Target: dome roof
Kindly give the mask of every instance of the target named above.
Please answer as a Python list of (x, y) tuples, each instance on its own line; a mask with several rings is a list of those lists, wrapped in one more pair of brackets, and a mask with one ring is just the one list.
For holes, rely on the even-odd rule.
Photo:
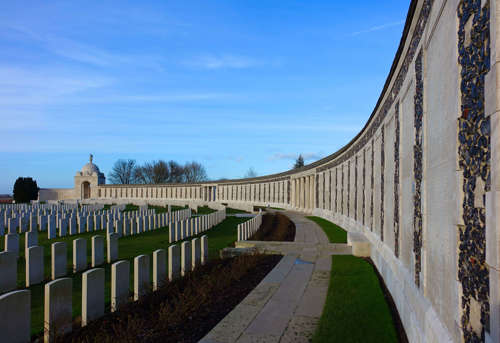
[(95, 171), (95, 173), (99, 173), (100, 172), (98, 166), (92, 163), (88, 163), (84, 165), (81, 171), (83, 175), (92, 175)]
[(82, 169), (81, 171), (82, 175), (91, 175), (94, 173), (99, 174), (100, 172), (99, 167), (98, 169), (97, 165), (93, 164), (92, 159), (93, 161), (93, 157), (94, 156), (90, 155), (89, 163), (85, 164)]

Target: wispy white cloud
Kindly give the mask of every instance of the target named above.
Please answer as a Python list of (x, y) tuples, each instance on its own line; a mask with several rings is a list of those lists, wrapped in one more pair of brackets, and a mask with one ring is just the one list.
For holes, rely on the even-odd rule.
[(68, 96), (82, 92), (86, 90), (101, 88), (113, 83), (112, 79), (96, 75), (76, 73), (77, 72), (67, 73), (55, 70), (34, 70), (5, 66), (0, 66), (0, 102), (3, 106), (12, 105), (39, 105), (51, 103), (58, 99), (63, 101)]
[[(295, 160), (298, 158), (299, 154), (295, 153), (276, 153), (269, 157), (270, 162), (271, 161), (282, 160)], [(303, 153), (301, 154), (305, 161), (306, 160), (317, 160), (322, 158), (323, 156), (322, 154), (309, 152), (310, 153)]]
[(349, 35), (351, 36), (355, 36), (367, 33), (369, 33), (386, 29), (392, 27), (403, 25), (406, 22), (403, 20), (399, 20), (401, 21), (391, 22), (371, 27), (367, 29), (359, 31), (353, 32)]
[(63, 58), (85, 64), (101, 67), (110, 67), (120, 65), (136, 65), (144, 68), (148, 68), (158, 70), (163, 70), (162, 58), (158, 56), (148, 55), (119, 54), (68, 38), (56, 35), (50, 33), (36, 32), (24, 26), (16, 24), (17, 25), (1, 25), (5, 28), (37, 44), (46, 50), (53, 54)]
[(218, 55), (206, 54), (208, 55), (199, 56), (189, 60), (183, 62), (183, 64), (192, 67), (212, 70), (221, 69), (245, 69), (255, 67), (263, 64), (263, 62), (253, 58), (245, 56), (233, 55)]

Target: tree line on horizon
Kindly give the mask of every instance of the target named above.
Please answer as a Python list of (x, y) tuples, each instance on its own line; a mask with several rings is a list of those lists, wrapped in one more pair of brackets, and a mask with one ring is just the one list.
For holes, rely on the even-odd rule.
[[(174, 183), (193, 183), (197, 182), (208, 181), (206, 170), (202, 164), (196, 161), (188, 162), (182, 165), (175, 161), (171, 160), (170, 161), (160, 160), (150, 162), (146, 162), (142, 165), (137, 164), (136, 160), (132, 159), (119, 159), (114, 164), (111, 171), (108, 176), (111, 183), (118, 184), (151, 184)], [(293, 166), (293, 169), (301, 168), (305, 165), (303, 156), (300, 153)], [(250, 168), (243, 177), (246, 178), (253, 178), (258, 176), (253, 168)], [(225, 178), (220, 180), (226, 180)]]
[(162, 160), (147, 162), (141, 165), (137, 164), (136, 160), (132, 159), (119, 159), (114, 164), (108, 178), (113, 184), (151, 184), (174, 183), (189, 183), (207, 181), (208, 179), (205, 167), (201, 163), (194, 161), (185, 163), (184, 166), (173, 160), (168, 161)]

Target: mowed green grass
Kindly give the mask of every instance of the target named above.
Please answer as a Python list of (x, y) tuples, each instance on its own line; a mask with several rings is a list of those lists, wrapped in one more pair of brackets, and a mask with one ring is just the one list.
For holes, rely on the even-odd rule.
[(226, 214), (233, 214), (250, 213), (247, 211), (238, 209), (227, 207), (226, 208)]
[(389, 307), (385, 299), (379, 281), (373, 268), (368, 262), (358, 257), (337, 255), (332, 257), (332, 266), (328, 292), (326, 301), (318, 328), (313, 338), (313, 343), (334, 342), (350, 343), (359, 342), (398, 342), (398, 338)]
[[(32, 323), (31, 334), (35, 335), (41, 333), (43, 329), (44, 284), (50, 280), (51, 264), (51, 256), (50, 245), (55, 242), (66, 242), (67, 250), (67, 277), (71, 277), (73, 281), (73, 318), (81, 316), (81, 273), (72, 274), (72, 241), (77, 238), (83, 238), (87, 240), (87, 254), (88, 270), (91, 264), (91, 237), (97, 235), (105, 236), (105, 231), (98, 231), (55, 239), (48, 241), (46, 232), (39, 232), (39, 246), (44, 246), (44, 257), (45, 281), (41, 284), (35, 285), (29, 288), (31, 292), (31, 304), (32, 310), (31, 315)], [(169, 249), (169, 229), (166, 227), (133, 236), (124, 237), (119, 239), (119, 260), (130, 260), (130, 290), (133, 291), (133, 260), (137, 255), (146, 254), (150, 256), (150, 278), (152, 282), (152, 251), (159, 249)], [(219, 250), (232, 244), (237, 238), (236, 226), (249, 218), (228, 217), (225, 221), (203, 233), (208, 236), (209, 258), (217, 257)], [(18, 287), (21, 289), (25, 288), (25, 268), (24, 245), (24, 235), (20, 235), (20, 257), (18, 261)], [(105, 269), (105, 292), (106, 310), (109, 311), (110, 304), (111, 270), (111, 265), (107, 264), (98, 267)], [(188, 240), (201, 236), (190, 237)], [(0, 243), (4, 244), (2, 237)], [(180, 242), (174, 243), (180, 245)]]
[(313, 221), (321, 227), (329, 239), (330, 243), (347, 243), (347, 232), (343, 229), (337, 225), (331, 222), (319, 217), (313, 216), (307, 216), (306, 218)]
[(207, 206), (202, 206), (204, 207), (198, 206), (197, 209), (196, 214), (199, 215), (203, 215), (213, 213), (218, 211)]

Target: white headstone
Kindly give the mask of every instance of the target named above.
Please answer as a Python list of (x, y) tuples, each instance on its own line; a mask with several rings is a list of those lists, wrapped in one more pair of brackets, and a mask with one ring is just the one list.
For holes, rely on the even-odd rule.
[(178, 278), (180, 275), (180, 255), (179, 246), (174, 244), (174, 245), (169, 246), (168, 251), (168, 266), (169, 280), (171, 281)]
[(191, 245), (189, 241), (186, 241), (181, 243), (181, 275), (184, 276), (189, 272), (190, 272), (192, 268), (191, 255)]
[(86, 239), (80, 238), (73, 240), (73, 272), (76, 273), (84, 270), (87, 269), (87, 243)]
[(192, 270), (193, 270), (200, 265), (201, 261), (201, 248), (200, 239), (196, 238), (195, 238), (191, 240), (191, 248), (192, 256), (191, 254), (192, 266)]
[(18, 258), (19, 254), (19, 235), (17, 234), (9, 234), (5, 235), (5, 244), (4, 242), (5, 247), (4, 249), (5, 251), (14, 253)]
[(0, 333), (2, 338), (7, 342), (31, 342), (31, 296), (29, 290), (17, 290), (4, 294), (0, 296)]
[(104, 294), (105, 276), (105, 272), (103, 268), (96, 268), (85, 272), (82, 275), (82, 327), (87, 325), (91, 321), (96, 319), (104, 315)]
[(118, 258), (118, 234), (114, 233), (112, 233), (107, 235), (107, 262), (110, 263), (117, 260)]
[(130, 262), (125, 260), (126, 261), (120, 261), (112, 264), (111, 274), (111, 311), (113, 312), (119, 309), (121, 305), (122, 305), (128, 302), (129, 293), (130, 275)]
[(52, 280), (62, 277), (66, 275), (67, 263), (67, 259), (66, 242), (57, 242), (51, 244), (51, 274)]
[(158, 249), (153, 252), (153, 290), (156, 291), (165, 284), (167, 279), (166, 270), (166, 251), (163, 249)]
[(62, 336), (72, 331), (72, 278), (61, 278), (45, 284), (44, 295), (44, 338), (45, 342), (51, 342), (60, 340)]
[(30, 231), (25, 233), (25, 250), (26, 250), (31, 247), (34, 246), (38, 245), (38, 232), (36, 231)]
[(145, 255), (140, 255), (134, 258), (134, 300), (136, 301), (140, 299), (143, 295), (149, 292), (150, 284), (150, 277), (149, 279), (150, 267), (149, 256)]
[(206, 235), (202, 235), (200, 239), (201, 239), (201, 264), (203, 265), (207, 263), (208, 261), (208, 239)]
[(26, 287), (41, 283), (44, 279), (44, 250), (42, 246), (33, 246), (26, 249), (26, 268), (25, 273), (26, 283)]
[(104, 263), (104, 238), (101, 236), (93, 236), (92, 239), (92, 267), (94, 268)]
[(7, 292), (16, 289), (17, 285), (17, 255), (12, 252), (3, 251), (5, 252), (0, 252), (0, 293)]

